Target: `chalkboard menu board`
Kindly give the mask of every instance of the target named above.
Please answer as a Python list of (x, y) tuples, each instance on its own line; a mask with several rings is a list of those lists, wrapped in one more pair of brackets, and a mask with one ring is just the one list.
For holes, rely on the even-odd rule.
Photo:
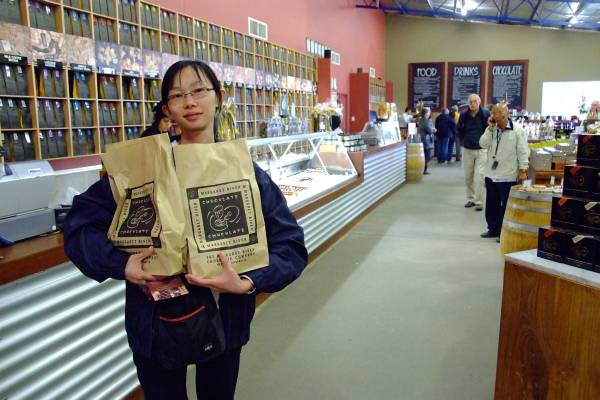
[(503, 100), (507, 101), (511, 109), (521, 110), (526, 108), (527, 76), (528, 72), (528, 60), (507, 60), (503, 61), (489, 61), (488, 68), (489, 77), (487, 94), (488, 104), (495, 104)]
[(468, 107), (468, 97), (472, 94), (478, 94), (483, 99), (485, 98), (484, 93), (486, 69), (485, 68), (485, 61), (474, 61), (472, 62), (452, 62), (448, 63), (448, 74), (447, 97), (446, 105), (449, 108), (455, 105), (459, 107), (462, 111)]
[(445, 63), (409, 63), (408, 92), (408, 106), (414, 109), (418, 100), (423, 100), (425, 106), (430, 108), (434, 111), (439, 111), (443, 108), (445, 81)]

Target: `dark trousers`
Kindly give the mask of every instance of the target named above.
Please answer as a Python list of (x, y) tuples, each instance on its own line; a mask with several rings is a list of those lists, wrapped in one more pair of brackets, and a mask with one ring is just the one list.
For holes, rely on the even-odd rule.
[(449, 161), (450, 162), (454, 153), (455, 141), (454, 136), (452, 136), (449, 138), (448, 145), (448, 154), (447, 161)]
[[(198, 400), (233, 400), (239, 369), (241, 347), (230, 351), (210, 361), (196, 365), (196, 390)], [(144, 400), (187, 400), (186, 386), (187, 367), (171, 370), (164, 369), (155, 360), (145, 358), (134, 353), (133, 359), (137, 369), (137, 375), (144, 392)]]
[(447, 137), (443, 138), (438, 138), (439, 147), (437, 156), (439, 164), (444, 162), (449, 161), (448, 154), (448, 152), (449, 138)]
[(431, 159), (431, 154), (433, 150), (434, 149), (428, 148), (430, 149), (424, 148), (425, 164), (424, 171), (427, 171), (428, 164)]
[(488, 231), (493, 234), (500, 234), (507, 202), (509, 197), (511, 187), (517, 183), (516, 181), (510, 182), (494, 182), (489, 178), (485, 178), (486, 195), (485, 216), (488, 227)]

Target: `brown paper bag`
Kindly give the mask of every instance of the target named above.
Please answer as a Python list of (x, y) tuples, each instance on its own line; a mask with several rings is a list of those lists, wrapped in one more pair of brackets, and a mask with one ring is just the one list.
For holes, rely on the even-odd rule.
[(150, 246), (154, 246), (156, 254), (144, 260), (144, 271), (154, 275), (174, 275), (183, 272), (183, 259), (185, 218), (182, 207), (182, 200), (173, 163), (172, 148), (166, 132), (165, 134), (109, 145), (102, 158), (110, 179), (111, 186), (117, 207), (108, 235), (113, 244), (125, 251), (134, 253), (139, 252)]
[(201, 277), (213, 277), (222, 271), (217, 255), (222, 252), (227, 256), (236, 272), (241, 273), (267, 266), (269, 262), (265, 227), (262, 212), (260, 195), (246, 141), (244, 139), (212, 144), (190, 144), (175, 146), (174, 153), (176, 170), (185, 203), (186, 222), (186, 234), (188, 246), (188, 271)]

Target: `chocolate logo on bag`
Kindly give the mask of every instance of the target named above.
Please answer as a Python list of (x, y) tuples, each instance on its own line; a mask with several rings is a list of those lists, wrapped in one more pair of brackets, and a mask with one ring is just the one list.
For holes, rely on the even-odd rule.
[(123, 237), (142, 236), (150, 236), (156, 220), (156, 216), (150, 195), (147, 195), (142, 197), (131, 199), (131, 194), (132, 190), (128, 190), (127, 197), (130, 201), (128, 212), (124, 223), (119, 231), (119, 236)]
[(187, 188), (187, 196), (195, 241), (197, 245), (198, 252), (203, 252), (230, 249), (253, 244), (258, 242), (254, 197), (248, 179), (211, 186)]
[(153, 199), (154, 193), (154, 183), (152, 182), (138, 187), (126, 189), (125, 201), (120, 212), (118, 226), (115, 237), (111, 238), (116, 245), (123, 248), (138, 248), (152, 246), (159, 249), (161, 246), (160, 234), (162, 227), (160, 220), (156, 212)]

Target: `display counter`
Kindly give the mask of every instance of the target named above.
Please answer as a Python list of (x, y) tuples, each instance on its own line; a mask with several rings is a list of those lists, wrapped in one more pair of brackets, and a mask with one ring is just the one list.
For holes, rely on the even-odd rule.
[(597, 332), (600, 325), (600, 274), (536, 257), (536, 249), (506, 255), (495, 394), (495, 400), (530, 399), (600, 399), (600, 343)]
[[(139, 386), (127, 341), (124, 326), (124, 281), (109, 280), (100, 284), (83, 276), (67, 258), (62, 247), (62, 234), (56, 234), (28, 240), (0, 250), (0, 355), (0, 368), (3, 372), (0, 382), (0, 393), (9, 399), (121, 398)], [(298, 171), (313, 167), (318, 153), (326, 167), (344, 165), (343, 177), (313, 192), (309, 199), (302, 199), (291, 206), (293, 212), (305, 232), (305, 240), (311, 261), (331, 245), (382, 200), (400, 187), (406, 176), (406, 143), (396, 143), (384, 147), (372, 148), (365, 152), (340, 154), (337, 149), (317, 147), (307, 152)], [(312, 140), (316, 146), (318, 139), (316, 135), (301, 140)], [(257, 299), (259, 303), (268, 295), (260, 294)], [(294, 175), (283, 175), (278, 177), (284, 179)], [(281, 144), (270, 142), (271, 147)], [(334, 168), (329, 173), (342, 170)], [(269, 143), (254, 142), (265, 146)]]

